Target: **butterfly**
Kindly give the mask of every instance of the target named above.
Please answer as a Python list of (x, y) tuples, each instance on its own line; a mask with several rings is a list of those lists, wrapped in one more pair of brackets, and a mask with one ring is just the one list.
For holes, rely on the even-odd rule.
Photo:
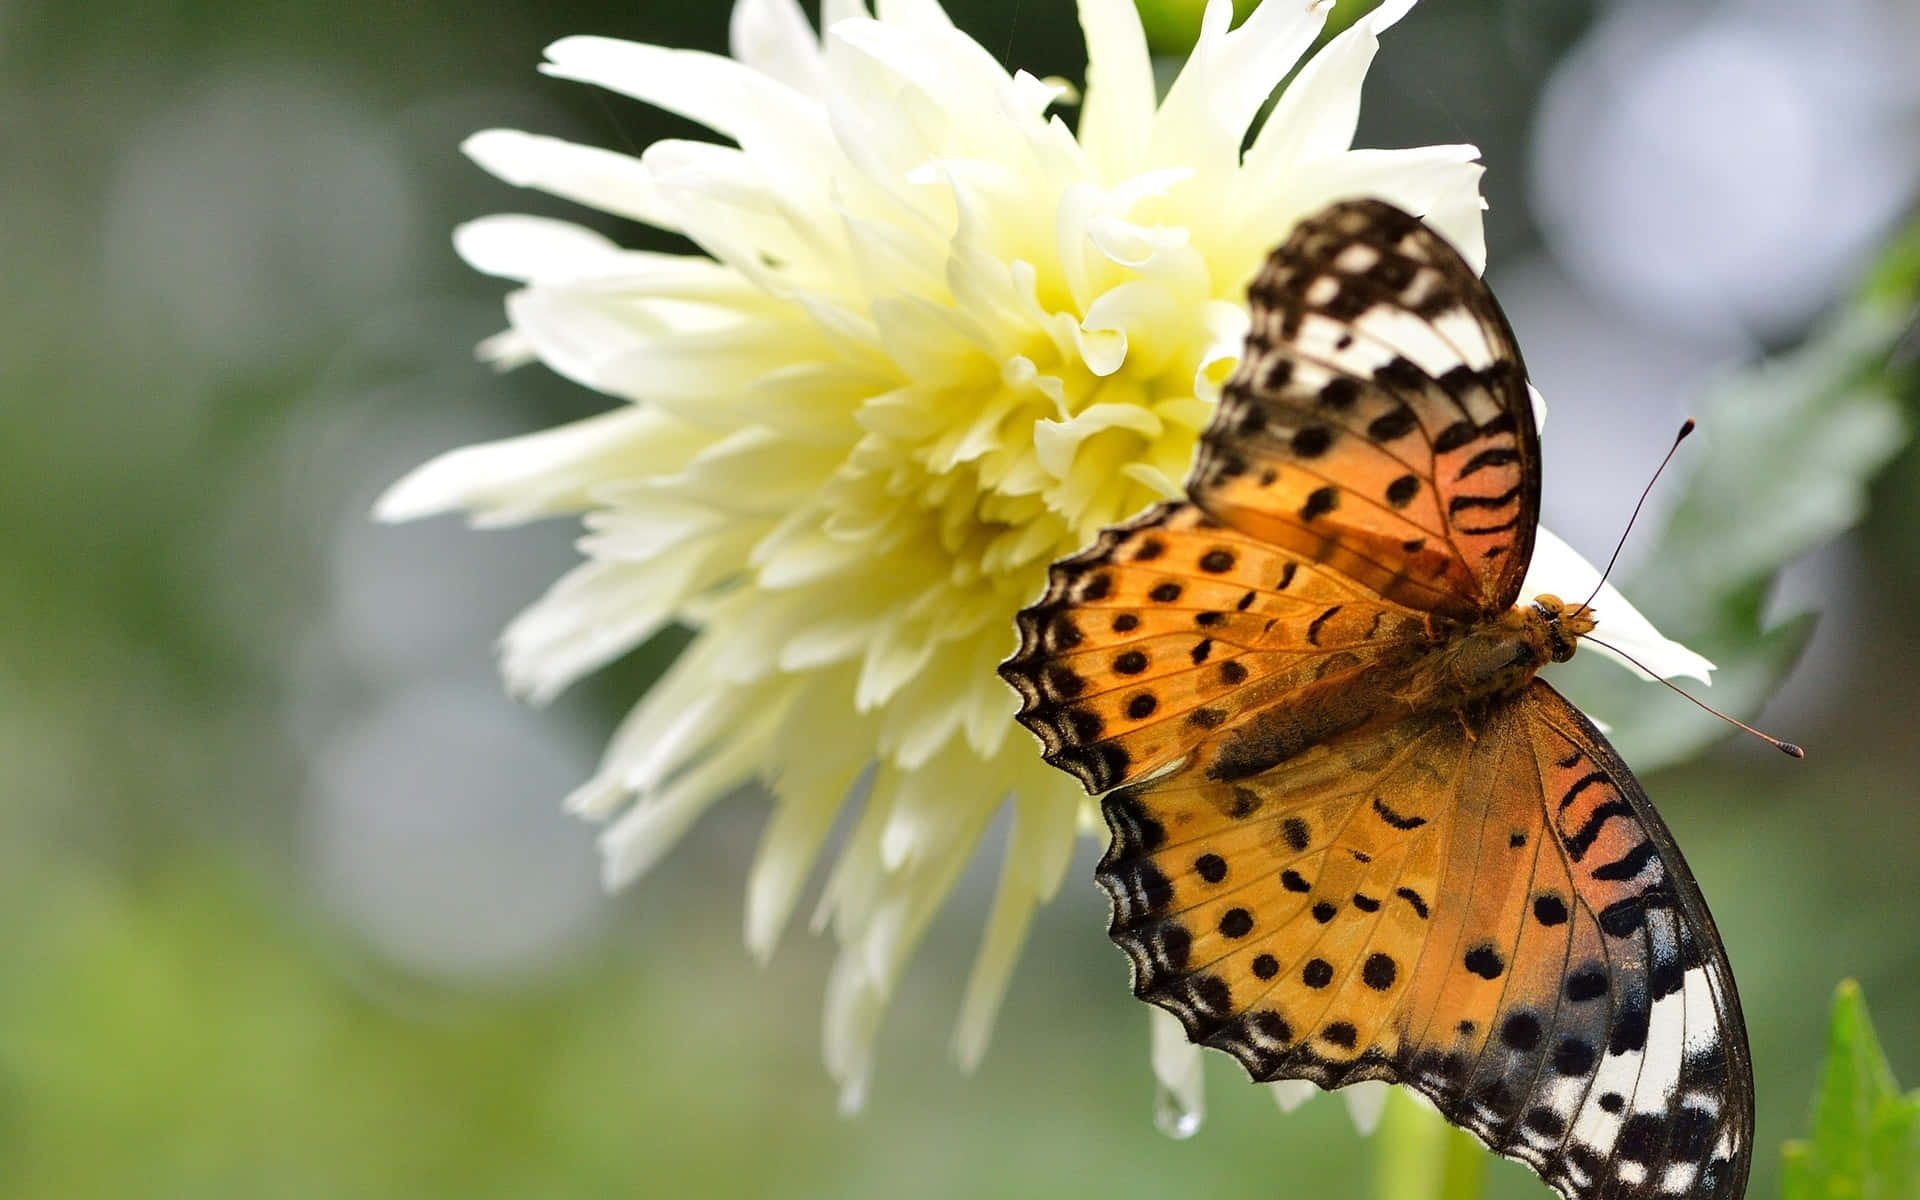
[(1376, 199), (1339, 202), (1300, 223), (1252, 281), (1246, 349), (1203, 436), (1184, 500), (1161, 504), (1051, 567), (1045, 597), (1019, 614), (1020, 649), (999, 668), (1024, 700), (1018, 719), (1041, 739), (1047, 760), (1099, 794), (1112, 840), (1096, 874), (1112, 901), (1110, 935), (1132, 961), (1134, 994), (1176, 1015), (1193, 1041), (1231, 1053), (1256, 1080), (1306, 1079), (1328, 1089), (1371, 1078), (1407, 1084), (1498, 1153), (1525, 1162), (1568, 1200), (1743, 1196), (1751, 1155), (1754, 1101), (1746, 1032), (1723, 944), (1690, 870), (1633, 774), (1591, 722), (1535, 673), (1567, 658), (1605, 615), (1549, 595), (1520, 598), (1538, 523), (1541, 453), (1525, 370), (1506, 316), (1458, 252), (1416, 218)]

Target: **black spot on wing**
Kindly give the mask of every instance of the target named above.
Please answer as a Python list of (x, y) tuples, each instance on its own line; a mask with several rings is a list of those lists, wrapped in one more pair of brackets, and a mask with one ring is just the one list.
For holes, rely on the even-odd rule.
[(1374, 796), (1371, 801), (1372, 810), (1387, 824), (1397, 830), (1411, 830), (1427, 824), (1427, 819), (1420, 816), (1404, 816), (1387, 805), (1380, 796)]
[(1300, 511), (1301, 520), (1310, 521), (1333, 511), (1337, 508), (1339, 497), (1338, 489), (1330, 485), (1318, 488), (1309, 494)]
[(1481, 943), (1468, 950), (1462, 961), (1465, 968), (1471, 973), (1484, 979), (1491, 980), (1498, 978), (1505, 971), (1505, 961), (1490, 943)]

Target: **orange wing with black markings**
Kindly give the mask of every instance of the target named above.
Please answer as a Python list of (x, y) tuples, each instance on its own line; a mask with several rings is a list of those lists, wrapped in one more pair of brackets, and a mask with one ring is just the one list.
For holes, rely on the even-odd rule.
[(1100, 791), (1186, 756), (1216, 754), (1237, 727), (1278, 712), (1328, 723), (1371, 718), (1371, 703), (1353, 689), (1358, 672), (1415, 646), (1424, 628), (1423, 613), (1381, 598), (1347, 576), (1215, 522), (1191, 504), (1173, 502), (1103, 534), (1092, 548), (1055, 565), (1046, 598), (1019, 614), (1022, 649), (1000, 669), (1025, 699), (1020, 719), (1044, 741), (1047, 761), (1075, 774), (1090, 791)]
[(1096, 875), (1113, 900), (1112, 936), (1133, 961), (1135, 993), (1175, 1014), (1194, 1040), (1235, 1055), (1256, 1079), (1307, 1078), (1326, 1088), (1368, 1078), (1409, 1084), (1496, 1151), (1526, 1162), (1567, 1197), (1740, 1196), (1752, 1142), (1752, 1084), (1741, 1016), (1721, 943), (1689, 870), (1635, 780), (1593, 727), (1543, 681), (1477, 713), (1419, 713), (1373, 736), (1340, 741), (1228, 788), (1191, 769), (1109, 794), (1103, 805), (1114, 840)]
[(1225, 386), (1218, 414), (1205, 434), (1189, 489), (1195, 502), (1219, 521), (1338, 569), (1383, 596), (1415, 607), (1467, 619), (1509, 608), (1518, 595), (1532, 546), (1540, 494), (1539, 445), (1525, 370), (1506, 317), (1457, 252), (1416, 219), (1377, 200), (1340, 203), (1305, 223), (1273, 254), (1250, 288), (1251, 326), (1243, 359)]
[(1414, 219), (1376, 201), (1354, 201), (1304, 222), (1255, 281), (1248, 351), (1226, 389), (1183, 502), (1158, 506), (1053, 567), (1046, 596), (1020, 615), (1021, 648), (1000, 670), (1024, 698), (1019, 720), (1041, 737), (1047, 758), (1100, 793), (1113, 842), (1096, 875), (1114, 903), (1110, 934), (1132, 961), (1136, 994), (1178, 1016), (1192, 1039), (1233, 1054), (1256, 1079), (1305, 1078), (1329, 1088), (1365, 1078), (1407, 1083), (1497, 1151), (1525, 1162), (1570, 1200), (1737, 1199), (1750, 1162), (1754, 1102), (1744, 1029), (1722, 945), (1691, 874), (1638, 784), (1596, 729), (1533, 673), (1566, 657), (1597, 617), (1546, 599), (1515, 608), (1538, 521), (1539, 445), (1525, 374), (1498, 306), (1453, 250)]

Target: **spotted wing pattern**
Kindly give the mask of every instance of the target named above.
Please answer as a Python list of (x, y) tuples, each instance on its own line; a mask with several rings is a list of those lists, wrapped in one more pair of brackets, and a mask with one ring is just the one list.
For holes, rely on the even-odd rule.
[(1198, 767), (1217, 769), (1248, 726), (1280, 727), (1302, 744), (1377, 720), (1376, 704), (1356, 684), (1368, 669), (1410, 653), (1425, 625), (1422, 613), (1384, 598), (1345, 575), (1213, 521), (1192, 504), (1172, 502), (1106, 532), (1088, 550), (1053, 565), (1047, 596), (1019, 615), (1022, 647), (1000, 670), (1025, 700), (1019, 719), (1042, 739), (1047, 761), (1074, 774), (1095, 793), (1185, 758)]
[(1251, 322), (1246, 350), (1205, 436), (1189, 488), (1194, 502), (1223, 523), (1333, 567), (1391, 600), (1467, 620), (1514, 604), (1531, 553), (1540, 489), (1538, 441), (1525, 370), (1508, 323), (1492, 296), (1454, 249), (1414, 218), (1377, 200), (1344, 201), (1303, 222), (1273, 254), (1250, 288)]
[(1587, 1200), (1743, 1194), (1752, 1130), (1751, 1078), (1739, 1009), (1717, 934), (1685, 864), (1637, 783), (1594, 728), (1546, 684), (1474, 713), (1420, 713), (1376, 734), (1323, 746), (1230, 788), (1189, 769), (1111, 793), (1103, 805), (1114, 840), (1096, 875), (1113, 900), (1112, 935), (1133, 961), (1135, 993), (1177, 1015), (1193, 1040), (1232, 1053), (1256, 1079), (1307, 1078), (1327, 1088), (1375, 1078), (1410, 1084), (1496, 1151), (1528, 1163), (1565, 1196)]
[(1454, 251), (1410, 217), (1376, 201), (1350, 201), (1305, 221), (1255, 280), (1249, 349), (1226, 388), (1184, 501), (1154, 508), (1053, 567), (1046, 596), (1020, 615), (1021, 648), (1000, 670), (1024, 698), (1019, 719), (1041, 738), (1047, 759), (1100, 793), (1113, 840), (1097, 876), (1113, 900), (1112, 936), (1133, 961), (1137, 994), (1177, 1015), (1193, 1039), (1234, 1054), (1257, 1079), (1307, 1078), (1329, 1088), (1369, 1077), (1406, 1082), (1499, 1152), (1526, 1162), (1570, 1200), (1738, 1199), (1749, 1164), (1754, 1100), (1743, 1023), (1719, 937), (1684, 862), (1633, 776), (1589, 723), (1545, 683), (1464, 706), (1421, 693), (1421, 656), (1513, 606), (1531, 553), (1539, 495), (1538, 439), (1523, 369), (1499, 307)]

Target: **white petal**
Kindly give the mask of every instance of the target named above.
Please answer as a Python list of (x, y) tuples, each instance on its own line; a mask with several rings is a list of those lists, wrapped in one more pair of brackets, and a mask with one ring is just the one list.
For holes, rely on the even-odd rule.
[(658, 480), (661, 490), (726, 511), (749, 516), (778, 517), (813, 496), (839, 463), (819, 447), (798, 443), (762, 428), (747, 427), (700, 450), (679, 474)]
[[(1592, 602), (1597, 625), (1593, 636), (1612, 645), (1666, 679), (1685, 676), (1709, 683), (1714, 665), (1703, 656), (1661, 635), (1647, 618), (1640, 614), (1611, 583), (1605, 584)], [(1543, 526), (1538, 530), (1531, 563), (1522, 587), (1522, 601), (1543, 593), (1557, 595), (1570, 605), (1582, 602), (1600, 580), (1600, 570)], [(1590, 638), (1586, 644), (1645, 678), (1652, 676)]]
[(751, 714), (788, 711), (793, 688), (721, 686), (714, 683), (711, 667), (714, 639), (703, 637), (688, 648), (622, 721), (604, 753), (596, 775), (567, 798), (567, 810), (595, 819), (610, 814), (632, 794), (653, 790), (725, 738)]
[(1410, 8), (1413, 0), (1394, 0), (1368, 12), (1314, 55), (1288, 85), (1247, 154), (1247, 164), (1255, 169), (1308, 163), (1349, 150), (1357, 126), (1362, 85), (1379, 46), (1378, 33), (1396, 21)]
[(835, 246), (834, 209), (824, 202), (793, 204), (793, 194), (776, 183), (755, 159), (734, 148), (696, 141), (664, 140), (651, 144), (641, 157), (662, 204), (674, 215), (675, 227), (708, 253), (774, 295), (791, 295), (797, 280), (832, 278), (839, 260), (821, 257)]
[[(993, 668), (1011, 652), (1011, 646), (997, 645), (988, 638), (980, 638), (976, 650), (979, 658), (970, 677), (973, 681), (965, 701), (963, 727), (968, 743), (981, 758), (996, 757), (1014, 730), (1015, 698), (1008, 687), (1003, 686)], [(1070, 809), (1074, 807), (1069, 797), (1057, 797), (1055, 801)], [(1049, 775), (1049, 782), (1063, 789), (1065, 782)]]
[(948, 751), (939, 757), (949, 770), (895, 768), (892, 804), (879, 837), (879, 863), (889, 875), (933, 861), (951, 851), (961, 830), (974, 819), (974, 809), (984, 806), (989, 812), (1001, 803), (990, 782), (987, 795), (968, 795), (965, 800), (956, 802), (955, 795), (974, 791), (964, 783), (965, 775), (977, 772), (977, 767), (962, 760), (959, 755)]
[(582, 511), (593, 503), (593, 491), (609, 480), (655, 472), (695, 452), (712, 438), (668, 415), (634, 406), (534, 434), (454, 450), (425, 463), (391, 486), (376, 502), (374, 513), (380, 521), (399, 522), (465, 508), (478, 528), (506, 527), (542, 517)]
[(885, 1005), (885, 994), (868, 978), (859, 955), (850, 946), (839, 953), (829, 974), (823, 1021), (823, 1057), (830, 1076), (840, 1085), (838, 1104), (843, 1116), (859, 1112), (864, 1105), (873, 1065), (873, 1046)]
[(866, 0), (822, 0), (822, 30), (830, 30), (842, 21), (870, 18), (870, 10)]
[(975, 1070), (986, 1049), (991, 1028), (1028, 931), (1034, 909), (1055, 896), (1071, 858), (1075, 837), (1074, 806), (1059, 804), (1051, 794), (1016, 798), (1014, 823), (1002, 867), (1001, 882), (978, 954), (970, 973), (953, 1040), (953, 1053), (964, 1071)]
[(571, 291), (527, 288), (507, 296), (507, 311), (516, 332), (536, 350), (544, 364), (564, 377), (589, 388), (633, 401), (642, 398), (639, 392), (622, 390), (633, 373), (619, 374), (610, 368), (648, 353), (665, 330), (658, 324), (635, 320), (621, 306), (607, 302), (604, 298)]
[(1082, 321), (1082, 329), (1089, 333), (1110, 332), (1124, 335), (1128, 347), (1138, 345), (1141, 352), (1127, 356), (1133, 371), (1149, 377), (1163, 364), (1173, 348), (1153, 334), (1165, 329), (1177, 327), (1184, 317), (1182, 298), (1162, 280), (1137, 280), (1111, 288), (1094, 301)]
[(548, 367), (584, 386), (629, 400), (651, 400), (700, 424), (733, 425), (727, 407), (762, 376), (819, 352), (820, 337), (809, 324), (789, 319), (744, 317), (719, 328), (674, 329), (671, 313), (578, 291), (535, 288), (514, 293), (508, 299), (508, 311), (516, 330), (534, 346)]
[(966, 707), (955, 702), (955, 693), (965, 688), (958, 664), (968, 661), (965, 639), (942, 642), (924, 669), (881, 708), (882, 722), (879, 750), (904, 770), (920, 770), (954, 738), (960, 735)]
[(804, 94), (817, 99), (824, 96), (826, 85), (820, 42), (796, 0), (737, 0), (731, 15), (729, 44), (732, 57)]
[(525, 282), (537, 276), (564, 276), (576, 273), (619, 253), (619, 248), (603, 235), (570, 222), (529, 215), (498, 214), (467, 222), (455, 228), (453, 246), (467, 264), (484, 273)]
[[(587, 293), (586, 302), (605, 304), (604, 296), (620, 300), (669, 299), (690, 302), (676, 311), (680, 319), (667, 318), (669, 326), (694, 326), (694, 306), (714, 306), (730, 317), (754, 311), (780, 311), (779, 302), (736, 272), (704, 256), (624, 250), (592, 231), (567, 222), (522, 215), (499, 215), (480, 218), (457, 227), (454, 237), (455, 249), (468, 264), (486, 273), (539, 285), (543, 289), (564, 288)], [(656, 304), (655, 312), (670, 311)]]
[(1283, 1112), (1292, 1113), (1322, 1090), (1310, 1081), (1302, 1079), (1284, 1079), (1266, 1085), (1269, 1093)]
[(1233, 15), (1231, 0), (1209, 0), (1194, 50), (1170, 88), (1152, 127), (1144, 161), (1150, 165), (1188, 164), (1204, 167), (1237, 163), (1242, 138), (1257, 110), (1316, 38), (1332, 5), (1331, 0), (1316, 0), (1309, 4), (1286, 2), (1260, 4), (1237, 29), (1227, 29)]
[(760, 759), (778, 714), (776, 710), (765, 710), (732, 729), (727, 742), (715, 753), (683, 774), (658, 795), (646, 796), (618, 818), (599, 838), (604, 885), (610, 890), (621, 888), (641, 876), (673, 848), (698, 816), (715, 801), (746, 783), (759, 769)]
[(1111, 184), (1134, 173), (1142, 147), (1141, 131), (1151, 127), (1156, 104), (1156, 91), (1145, 33), (1134, 0), (1079, 0), (1079, 18), (1088, 50), (1087, 81), (1077, 133), (1089, 162), (1100, 172), (1102, 182)]
[(1476, 272), (1484, 266), (1485, 247), (1478, 182), (1484, 171), (1475, 146), (1459, 145), (1396, 150), (1355, 150), (1314, 164), (1310, 170), (1287, 168), (1245, 172), (1233, 197), (1239, 238), (1263, 245), (1278, 244), (1298, 220), (1335, 200), (1358, 196), (1376, 196), (1423, 218), (1452, 243)]
[(510, 130), (488, 130), (469, 136), (462, 144), (462, 150), (480, 166), (511, 185), (529, 187), (668, 231), (679, 231), (679, 221), (672, 208), (661, 195), (649, 171), (635, 157), (571, 143), (556, 138)]
[(786, 180), (799, 181), (815, 173), (819, 165), (838, 158), (819, 105), (783, 82), (725, 56), (594, 36), (571, 36), (549, 45), (541, 71), (547, 75), (593, 84), (686, 117), (735, 140), (763, 166), (779, 165)]
[(671, 621), (688, 598), (738, 573), (753, 531), (735, 530), (726, 535), (684, 543), (639, 563), (592, 559), (567, 574), (508, 626), (501, 638), (501, 666), (510, 690), (534, 705), (545, 705), (573, 682), (633, 649)]
[(475, 360), (485, 363), (502, 372), (528, 365), (538, 360), (537, 352), (523, 336), (510, 329), (485, 339), (474, 347)]
[(598, 490), (595, 498), (607, 506), (588, 514), (584, 521), (590, 533), (579, 541), (579, 547), (593, 558), (635, 564), (648, 562), (662, 553), (695, 539), (719, 533), (732, 522), (729, 516), (710, 507), (660, 492), (644, 483), (632, 485), (608, 484)]
[[(1012, 75), (977, 41), (949, 25), (922, 23), (911, 26), (883, 19), (879, 21), (855, 21), (835, 26), (833, 36), (885, 68), (896, 79), (895, 89), (905, 89), (897, 100), (931, 105), (920, 114), (923, 120), (937, 112), (955, 118), (938, 122), (948, 131), (959, 132), (954, 119), (966, 118), (965, 131), (974, 135), (995, 123), (976, 120), (984, 115), (983, 102), (998, 95), (1011, 84)], [(927, 152), (946, 145), (946, 137), (921, 142)]]
[(1204, 1069), (1201, 1047), (1189, 1041), (1179, 1019), (1155, 1006), (1150, 1011), (1151, 1059), (1152, 1068), (1164, 1096), (1155, 1116), (1162, 1132), (1178, 1138), (1188, 1137), (1198, 1130), (1205, 1114)]
[(1378, 1128), (1391, 1085), (1381, 1080), (1368, 1080), (1345, 1086), (1340, 1091), (1356, 1129), (1363, 1135), (1370, 1135)]
[(1083, 445), (1091, 439), (1110, 430), (1127, 430), (1146, 438), (1156, 437), (1163, 428), (1162, 422), (1150, 411), (1137, 405), (1117, 403), (1096, 403), (1068, 421), (1041, 421), (1034, 426), (1034, 444), (1042, 466), (1057, 478), (1065, 479), (1073, 473), (1075, 460)]
[(777, 798), (748, 876), (745, 918), (745, 941), (751, 954), (763, 963), (769, 959), (789, 919), (833, 822), (859, 776), (862, 764), (856, 760), (839, 773), (819, 780), (774, 784)]

